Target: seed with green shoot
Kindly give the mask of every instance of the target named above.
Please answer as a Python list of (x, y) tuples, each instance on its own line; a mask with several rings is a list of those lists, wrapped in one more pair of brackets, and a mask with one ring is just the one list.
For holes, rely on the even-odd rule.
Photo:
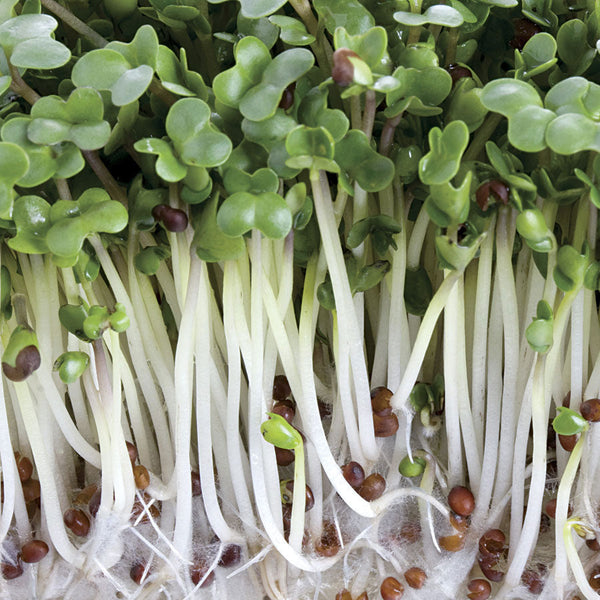
[(34, 371), (38, 369), (41, 363), (41, 358), (38, 347), (37, 337), (34, 331), (27, 326), (19, 325), (13, 331), (11, 335), (2, 357), (2, 367), (4, 375), (11, 381), (19, 382), (24, 380), (31, 375)]
[(423, 474), (427, 464), (424, 458), (418, 457), (413, 457), (412, 462), (410, 458), (407, 454), (400, 462), (399, 467), (399, 471), (403, 476), (408, 477), (417, 477)]
[(59, 373), (59, 377), (64, 383), (69, 384), (73, 383), (82, 375), (89, 364), (89, 357), (87, 353), (76, 351), (71, 351), (62, 354), (57, 358), (52, 368)]
[(358, 58), (360, 57), (353, 51), (347, 48), (338, 48), (333, 54), (333, 66), (331, 75), (334, 82), (341, 87), (348, 87), (354, 80), (354, 67), (349, 57)]
[(561, 436), (570, 436), (578, 434), (588, 429), (590, 424), (578, 412), (566, 407), (557, 407), (557, 414), (552, 423), (554, 430)]
[(266, 441), (277, 447), (290, 450), (298, 448), (302, 443), (302, 438), (300, 433), (294, 428), (280, 415), (273, 413), (268, 413), (270, 419), (262, 423), (261, 428), (261, 432)]

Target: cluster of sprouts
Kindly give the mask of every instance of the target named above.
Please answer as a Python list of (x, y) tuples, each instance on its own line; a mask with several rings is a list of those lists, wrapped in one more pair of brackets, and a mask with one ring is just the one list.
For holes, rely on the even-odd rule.
[(600, 589), (600, 350), (598, 231), (600, 153), (600, 8), (592, 2), (561, 7), (534, 0), (377, 1), (373, 0), (207, 0), (0, 0), (0, 345), (3, 377), (0, 389), (0, 597), (15, 599), (169, 598), (330, 599), (595, 600)]

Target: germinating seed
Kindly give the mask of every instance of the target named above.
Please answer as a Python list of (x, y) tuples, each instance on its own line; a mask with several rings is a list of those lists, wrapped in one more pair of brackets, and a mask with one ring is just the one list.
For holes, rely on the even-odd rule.
[(483, 579), (473, 579), (468, 583), (467, 588), (469, 592), (466, 596), (471, 600), (489, 600), (491, 593), (491, 586), (489, 582)]

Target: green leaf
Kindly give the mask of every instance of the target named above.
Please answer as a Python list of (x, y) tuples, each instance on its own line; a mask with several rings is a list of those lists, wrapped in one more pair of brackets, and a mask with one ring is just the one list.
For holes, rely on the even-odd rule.
[(252, 36), (247, 36), (239, 41), (234, 50), (236, 65), (229, 69), (218, 74), (213, 81), (213, 91), (218, 100), (227, 106), (238, 108), (240, 103), (246, 92), (259, 83), (263, 73), (271, 61), (270, 52), (263, 42)]
[(301, 123), (310, 127), (323, 127), (328, 130), (331, 135), (336, 142), (342, 139), (347, 132), (349, 127), (349, 119), (342, 110), (328, 108), (327, 104), (328, 96), (328, 92), (327, 88), (321, 87), (315, 87), (308, 92), (303, 98), (298, 108), (298, 119)]
[(313, 0), (313, 6), (319, 17), (319, 22), (322, 22), (329, 33), (333, 35), (337, 27), (342, 27), (352, 35), (363, 33), (376, 24), (371, 13), (357, 0)]
[(72, 80), (76, 87), (91, 87), (98, 90), (111, 91), (112, 101), (115, 106), (123, 106), (131, 103), (138, 99), (147, 89), (153, 77), (153, 67), (146, 65), (141, 65), (133, 68), (124, 56), (115, 50), (104, 48), (89, 52), (83, 56), (76, 62), (72, 72)]
[(290, 156), (286, 163), (289, 167), (302, 169), (306, 168), (313, 169), (321, 169), (339, 173), (339, 168), (333, 160), (334, 154), (334, 141), (330, 133), (323, 127), (312, 128), (301, 125), (292, 130), (288, 135), (286, 139), (286, 149)]
[(538, 208), (524, 210), (517, 216), (516, 223), (517, 231), (530, 247), (537, 252), (547, 253), (556, 248), (556, 241), (552, 233), (547, 226), (542, 212)]
[(461, 121), (453, 121), (447, 125), (443, 131), (436, 127), (432, 128), (429, 133), (429, 139), (430, 151), (419, 161), (419, 175), (423, 183), (430, 185), (442, 184), (451, 180), (458, 171), (462, 155), (468, 145), (469, 135), (467, 126)]
[(411, 268), (407, 268), (405, 275), (404, 298), (407, 311), (411, 314), (419, 316), (424, 316), (433, 295), (433, 288), (429, 277), (426, 270), (421, 265), (415, 269)]
[(584, 73), (589, 68), (592, 63), (596, 53), (596, 48), (591, 47), (587, 42), (588, 36), (588, 29), (585, 23), (578, 19), (572, 19), (563, 23), (558, 31), (556, 38), (558, 49), (558, 54), (561, 59), (569, 68), (570, 73), (577, 75)]
[(430, 194), (425, 203), (425, 207), (432, 221), (440, 227), (444, 227), (457, 226), (467, 220), (469, 214), (470, 204), (470, 192), (472, 177), (472, 172), (468, 171), (461, 185), (457, 189), (448, 181), (442, 184), (434, 185), (430, 185)]
[(547, 302), (542, 300), (537, 304), (537, 315), (526, 329), (526, 337), (529, 344), (535, 351), (541, 354), (547, 353), (553, 343), (553, 313), (551, 307)]
[(546, 148), (547, 143), (547, 130), (556, 116), (554, 112), (535, 106), (526, 106), (509, 117), (508, 136), (511, 143), (515, 148), (527, 152), (538, 152)]
[(217, 129), (210, 121), (211, 112), (209, 106), (203, 101), (197, 98), (185, 98), (177, 101), (170, 109), (166, 121), (166, 130), (174, 145), (181, 159), (185, 164), (196, 167), (213, 167), (223, 164), (230, 155), (232, 147), (231, 140)]
[(587, 267), (588, 269), (589, 260), (587, 255), (582, 255), (570, 245), (564, 245), (559, 248), (556, 257), (556, 265), (553, 274), (553, 276), (558, 288), (565, 292), (573, 291), (579, 288), (583, 285), (584, 277)]
[(580, 114), (562, 114), (552, 121), (548, 126), (546, 132), (546, 142), (551, 149), (559, 154), (570, 155), (585, 150), (589, 150), (600, 151), (600, 124), (585, 116)]
[(160, 44), (156, 64), (156, 71), (164, 88), (179, 96), (196, 96), (205, 101), (208, 99), (208, 89), (201, 75), (188, 69), (187, 56), (184, 48), (180, 48), (179, 61), (172, 50)]
[(159, 42), (157, 34), (155, 30), (152, 26), (146, 24), (141, 26), (136, 32), (132, 41), (128, 43), (114, 41), (109, 43), (105, 48), (109, 50), (114, 50), (120, 53), (126, 59), (128, 64), (134, 67), (138, 67), (144, 65), (150, 66), (153, 72), (156, 69), (159, 50)]
[(254, 121), (261, 121), (275, 114), (285, 88), (305, 74), (314, 65), (314, 57), (310, 51), (302, 48), (294, 48), (277, 55), (264, 70), (261, 80), (258, 85), (254, 86), (245, 93), (239, 104), (239, 109), (243, 116)]
[(371, 146), (367, 137), (362, 131), (354, 129), (335, 145), (335, 160), (342, 170), (343, 174), (357, 181), (362, 188), (369, 192), (380, 191), (390, 185), (394, 175), (394, 164), (389, 158), (381, 156)]
[(137, 152), (159, 155), (155, 167), (157, 174), (165, 181), (173, 183), (181, 180), (187, 175), (187, 169), (177, 158), (171, 145), (165, 139), (151, 138), (145, 138), (135, 142), (134, 147)]
[(292, 227), (292, 215), (284, 199), (276, 193), (266, 192), (253, 194), (246, 192), (238, 192), (231, 195), (224, 201), (217, 214), (217, 224), (224, 233), (232, 237), (237, 237), (246, 233), (254, 228), (258, 229), (267, 237), (275, 239), (285, 237)]
[(89, 364), (89, 357), (85, 352), (71, 351), (62, 354), (58, 357), (53, 366), (53, 370), (58, 371), (60, 379), (65, 383), (68, 384), (74, 383), (83, 373)]
[(363, 33), (352, 35), (343, 27), (339, 27), (335, 30), (334, 37), (334, 46), (336, 49), (345, 48), (352, 50), (364, 61), (371, 71), (381, 74), (388, 74), (391, 70), (391, 65), (389, 56), (387, 52), (388, 40), (386, 30), (379, 26), (370, 28)]
[(459, 27), (464, 21), (462, 14), (456, 9), (446, 5), (441, 4), (430, 6), (423, 14), (400, 11), (393, 14), (395, 20), (404, 25), (413, 26), (420, 26), (428, 24), (450, 27)]
[(401, 226), (396, 220), (386, 215), (378, 215), (365, 218), (354, 223), (348, 234), (346, 243), (349, 248), (356, 248), (366, 240), (367, 236), (370, 236), (375, 250), (379, 256), (384, 256), (390, 246), (397, 250), (397, 246), (393, 237), (401, 231)]
[(542, 102), (538, 93), (532, 85), (520, 80), (499, 78), (491, 81), (484, 86), (481, 97), (481, 101), (487, 109), (501, 114), (506, 117), (510, 117), (526, 107), (535, 107), (542, 108)]
[(33, 105), (31, 112), (32, 120), (27, 129), (27, 134), (30, 140), (37, 144), (53, 145), (66, 141), (70, 141), (83, 150), (92, 150), (104, 147), (110, 136), (110, 126), (108, 122), (103, 120), (104, 105), (98, 92), (90, 88), (80, 88), (73, 91), (66, 102), (57, 96), (44, 96)]
[(12, 209), (12, 205), (15, 194), (13, 188), (17, 181), (23, 177), (29, 168), (29, 161), (27, 156), (20, 146), (7, 142), (0, 142), (0, 217), (6, 219), (10, 218)]
[(273, 14), (275, 12), (285, 4), (287, 0), (239, 0), (241, 5), (241, 12), (243, 16), (251, 19), (255, 19)]
[(311, 44), (315, 41), (315, 37), (308, 33), (303, 22), (294, 18), (282, 15), (275, 15), (268, 18), (270, 22), (280, 28), (280, 38), (284, 43), (295, 46), (302, 46)]
[(70, 60), (71, 54), (68, 48), (51, 37), (58, 24), (54, 18), (45, 14), (23, 14), (6, 21), (0, 25), (0, 44), (13, 65), (22, 68), (49, 69), (57, 68), (64, 65)]
[(193, 245), (199, 258), (207, 262), (217, 262), (225, 260), (235, 260), (244, 254), (246, 248), (243, 237), (232, 238), (226, 235), (220, 228), (217, 223), (217, 216), (218, 196), (216, 193), (214, 197), (205, 202), (196, 219), (194, 219), (194, 232)]
[(261, 428), (261, 432), (267, 442), (279, 448), (293, 450), (303, 446), (302, 438), (299, 432), (280, 415), (275, 413), (267, 413), (270, 419), (262, 423)]
[(48, 247), (45, 238), (48, 231), (51, 225), (50, 218), (50, 206), (48, 202), (39, 196), (32, 195), (28, 196), (22, 196), (17, 199), (14, 204), (13, 213), (12, 217), (15, 223), (17, 235), (6, 242), (14, 251), (32, 254), (43, 254), (48, 252)]
[(578, 412), (566, 407), (557, 407), (557, 415), (552, 422), (553, 429), (557, 434), (566, 436), (571, 435), (575, 435), (587, 430), (589, 428), (589, 424)]

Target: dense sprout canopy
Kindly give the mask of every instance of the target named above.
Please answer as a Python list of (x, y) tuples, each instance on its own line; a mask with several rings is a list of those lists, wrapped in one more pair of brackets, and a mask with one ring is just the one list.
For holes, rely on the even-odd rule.
[(591, 1), (517, 0), (0, 0), (0, 344), (3, 379), (0, 388), (0, 595), (12, 598), (269, 598), (273, 600), (395, 598), (594, 600), (600, 587), (600, 466), (600, 356), (598, 216), (600, 201), (600, 5)]

